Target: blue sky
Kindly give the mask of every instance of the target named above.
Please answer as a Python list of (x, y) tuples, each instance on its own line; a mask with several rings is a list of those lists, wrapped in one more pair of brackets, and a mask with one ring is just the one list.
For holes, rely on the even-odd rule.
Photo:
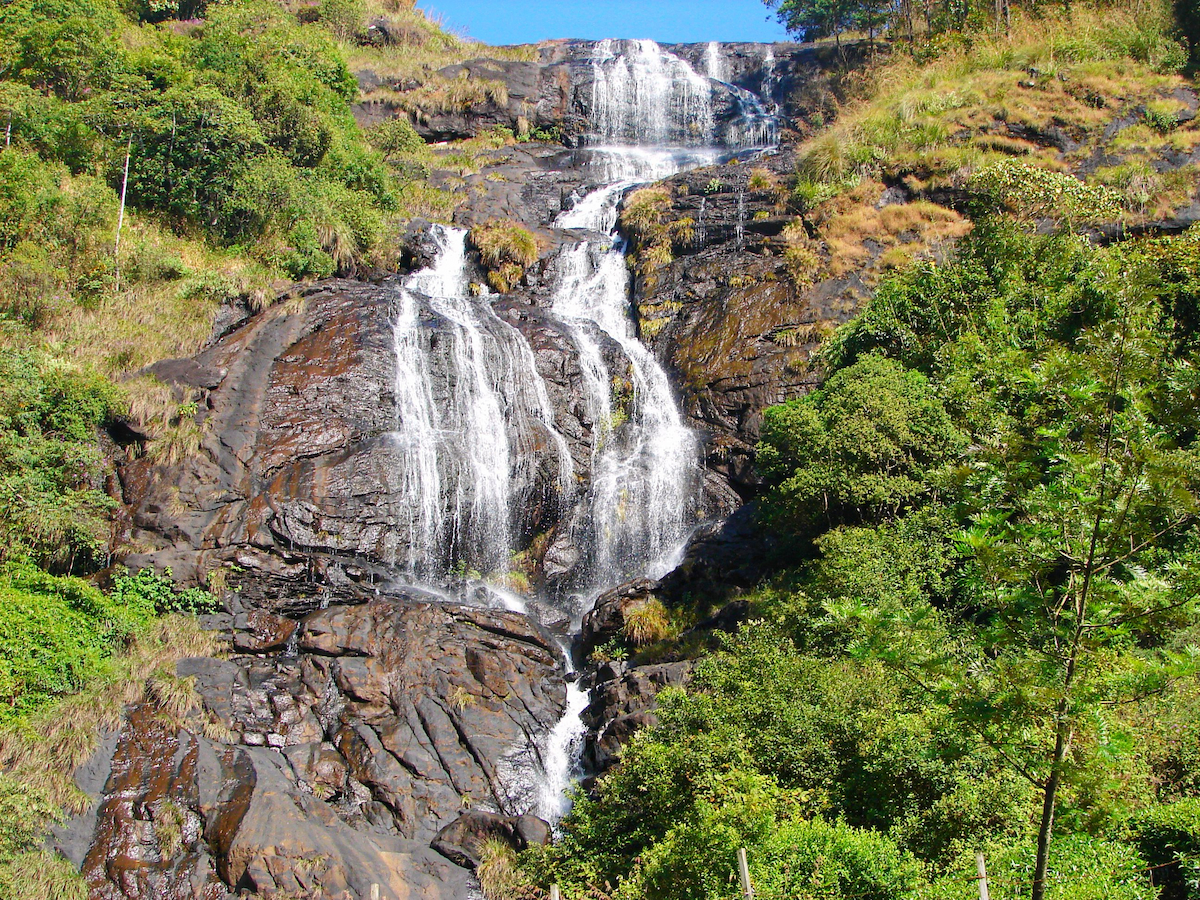
[(417, 6), (442, 20), (447, 28), (489, 44), (527, 43), (552, 38), (650, 38), (662, 42), (743, 41), (786, 41), (787, 35), (761, 0), (418, 0)]

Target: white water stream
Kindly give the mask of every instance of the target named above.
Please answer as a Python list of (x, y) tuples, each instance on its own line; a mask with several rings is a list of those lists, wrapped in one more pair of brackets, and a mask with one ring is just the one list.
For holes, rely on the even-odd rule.
[[(554, 444), (559, 494), (586, 509), (571, 539), (582, 555), (571, 585), (578, 598), (569, 610), (573, 631), (599, 592), (640, 575), (661, 576), (673, 565), (694, 522), (700, 493), (700, 445), (684, 422), (666, 371), (636, 337), (624, 243), (616, 228), (621, 200), (635, 186), (716, 161), (733, 150), (770, 145), (774, 141), (776, 121), (754, 94), (728, 84), (728, 67), (719, 43), (707, 46), (704, 75), (651, 41), (604, 41), (596, 45), (591, 61), (592, 105), (589, 171), (599, 185), (556, 219), (555, 228), (587, 233), (564, 245), (550, 265), (550, 308), (575, 346), (590, 423), (591, 478), (580, 487), (567, 441), (556, 428), (552, 403), (525, 337), (495, 314), (488, 294), (471, 296), (465, 231), (435, 226), (436, 253), (433, 263), (403, 281), (395, 330), (397, 402), (402, 413), (393, 436), (405, 501), (397, 568), (417, 582), (443, 582), (452, 570), (504, 575), (517, 545), (518, 504), (535, 488), (536, 447)], [(530, 793), (537, 814), (553, 822), (568, 812), (567, 789), (578, 776), (588, 694), (572, 680), (563, 719), (539, 742)], [(492, 602), (516, 610), (525, 604), (509, 591), (491, 590)], [(714, 98), (720, 93), (738, 112), (719, 125)]]

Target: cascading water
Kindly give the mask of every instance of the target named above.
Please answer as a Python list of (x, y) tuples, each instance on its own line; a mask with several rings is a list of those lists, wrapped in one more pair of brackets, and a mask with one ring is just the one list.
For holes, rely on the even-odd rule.
[[(586, 196), (556, 220), (557, 227), (607, 234), (607, 241), (585, 240), (563, 247), (553, 265), (552, 311), (568, 324), (577, 347), (594, 431), (592, 443), (592, 479), (585, 545), (589, 552), (587, 596), (640, 574), (661, 575), (668, 571), (689, 530), (699, 491), (698, 442), (685, 426), (664, 370), (635, 336), (624, 241), (616, 229), (620, 200), (635, 185), (717, 160), (727, 149), (771, 145), (777, 136), (776, 122), (753, 94), (727, 84), (741, 114), (724, 129), (725, 148), (714, 146), (713, 80), (724, 82), (727, 74), (719, 43), (709, 44), (706, 57), (707, 80), (650, 41), (633, 44), (624, 57), (615, 56), (615, 42), (601, 42), (593, 56), (594, 170), (609, 182)], [(564, 717), (552, 731), (542, 757), (544, 774), (539, 792), (539, 813), (554, 822), (569, 810), (564, 791), (578, 772), (587, 695), (572, 683)], [(606, 365), (600, 343), (602, 335), (619, 344), (632, 375), (631, 393), (613, 389), (620, 379)], [(665, 134), (692, 146), (686, 153), (660, 145)], [(699, 136), (710, 146), (694, 147)]]
[(725, 82), (729, 80), (727, 64), (720, 43), (715, 41), (707, 43), (705, 57), (705, 69), (708, 77), (717, 81)]
[[(591, 594), (638, 574), (664, 575), (659, 569), (686, 534), (696, 497), (698, 456), (695, 436), (684, 426), (666, 373), (636, 337), (629, 313), (629, 276), (624, 257), (624, 243), (615, 232), (607, 244), (583, 241), (565, 249), (554, 263), (553, 311), (570, 325), (579, 353), (593, 423), (593, 479), (590, 498), (589, 534), (584, 544), (589, 552), (589, 584)], [(587, 203), (559, 219), (596, 232), (616, 217), (604, 205)], [(632, 376), (628, 391), (622, 387), (620, 373), (610, 372), (602, 357), (598, 332), (620, 345)], [(623, 184), (600, 189), (592, 195), (615, 203)]]
[[(775, 122), (755, 95), (726, 83), (726, 63), (719, 44), (709, 45), (704, 75), (651, 41), (597, 43), (589, 61), (592, 79), (592, 132), (585, 143), (596, 187), (553, 223), (561, 231), (586, 233), (564, 243), (549, 267), (551, 312), (574, 345), (590, 429), (590, 477), (576, 475), (568, 443), (556, 429), (553, 409), (532, 350), (521, 334), (494, 314), (489, 295), (471, 296), (465, 231), (435, 226), (436, 255), (431, 265), (403, 281), (395, 330), (399, 421), (393, 436), (404, 500), (398, 567), (415, 580), (437, 583), (463, 564), (486, 573), (504, 573), (515, 547), (519, 508), (537, 479), (535, 447), (551, 440), (558, 457), (557, 491), (562, 505), (579, 508), (570, 537), (581, 557), (556, 601), (570, 616), (573, 631), (600, 591), (640, 575), (665, 575), (695, 522), (700, 490), (699, 442), (685, 425), (665, 370), (636, 337), (624, 241), (617, 229), (619, 206), (632, 188), (773, 140)], [(571, 682), (563, 719), (537, 743), (513, 755), (512, 768), (527, 787), (523, 794), (542, 816), (554, 822), (567, 811), (566, 790), (578, 774), (587, 692)], [(524, 604), (510, 593), (492, 592), (507, 609), (522, 609)]]
[(699, 74), (682, 59), (665, 51), (654, 41), (644, 40), (627, 42), (607, 40), (597, 44), (593, 57), (592, 125), (599, 144), (711, 146), (715, 135), (711, 80)]
[[(408, 550), (399, 567), (420, 579), (437, 578), (458, 563), (485, 573), (504, 572), (512, 545), (513, 499), (533, 477), (528, 470), (536, 427), (553, 436), (558, 454), (560, 484), (565, 491), (574, 479), (569, 447), (554, 427), (553, 410), (544, 384), (533, 363), (532, 351), (519, 333), (496, 317), (486, 299), (471, 299), (467, 277), (466, 231), (438, 226), (432, 231), (437, 251), (433, 264), (406, 279), (401, 292), (401, 309), (394, 330), (397, 361), (396, 390), (401, 416), (393, 438), (399, 459), (406, 520), (402, 526)], [(429, 329), (422, 325), (425, 316), (436, 317), (450, 333), (449, 348), (441, 362), (446, 370), (436, 377)]]

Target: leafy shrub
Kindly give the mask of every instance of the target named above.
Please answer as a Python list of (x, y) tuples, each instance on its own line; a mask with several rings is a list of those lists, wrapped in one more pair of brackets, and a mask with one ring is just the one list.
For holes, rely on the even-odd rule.
[(1027, 220), (1049, 217), (1072, 223), (1100, 222), (1118, 219), (1121, 214), (1120, 196), (1107, 188), (1089, 185), (1067, 174), (1051, 171), (1016, 158), (1006, 158), (982, 170), (971, 179), (968, 189), (983, 199), (988, 209), (1004, 209)]
[(866, 357), (836, 374), (821, 388), (806, 397), (766, 410), (758, 453), (759, 468), (776, 484), (765, 507), (770, 516), (802, 526), (817, 521), (859, 521), (909, 508), (930, 490), (930, 471), (961, 449), (964, 441), (924, 376), (881, 357)]
[(772, 833), (750, 859), (752, 880), (756, 892), (771, 896), (836, 900), (846, 896), (870, 900), (897, 900), (911, 897), (921, 878), (921, 868), (915, 859), (899, 850), (894, 841), (880, 834), (814, 818), (786, 823)]
[(4, 538), (0, 559), (28, 559), (61, 572), (95, 565), (105, 558), (109, 535), (108, 517), (115, 503), (94, 485), (100, 469), (96, 430), (112, 413), (117, 393), (109, 382), (47, 355), (31, 351), (0, 349), (0, 533)]
[(161, 577), (150, 569), (144, 569), (134, 574), (119, 574), (115, 577), (111, 596), (114, 602), (139, 608), (150, 608), (160, 615), (175, 613), (197, 614), (216, 612), (221, 608), (219, 599), (207, 591), (199, 588), (178, 589), (171, 580), (171, 573), (169, 569)]
[[(1156, 893), (1147, 875), (1145, 862), (1131, 846), (1083, 834), (1059, 836), (1051, 847), (1046, 888), (1046, 900), (1155, 900)], [(1022, 844), (1004, 844), (993, 847), (986, 853), (988, 876), (992, 895), (999, 900), (1016, 900), (1027, 895), (1033, 869), (1033, 846), (1029, 841)], [(974, 854), (965, 855), (958, 867), (917, 894), (920, 900), (975, 900), (978, 896)]]
[(1130, 824), (1133, 839), (1148, 864), (1154, 868), (1152, 875), (1154, 885), (1158, 887), (1160, 900), (1193, 900), (1200, 897), (1200, 799), (1192, 798), (1168, 804), (1155, 805), (1134, 817)]
[(407, 118), (399, 116), (376, 125), (367, 132), (367, 137), (371, 144), (383, 153), (386, 160), (417, 152), (425, 147), (425, 143)]
[(103, 671), (106, 661), (129, 637), (153, 618), (154, 606), (147, 598), (135, 595), (106, 597), (100, 590), (76, 578), (51, 576), (30, 566), (11, 565), (0, 572), (0, 719), (25, 715), (55, 697), (78, 690), (89, 680)]

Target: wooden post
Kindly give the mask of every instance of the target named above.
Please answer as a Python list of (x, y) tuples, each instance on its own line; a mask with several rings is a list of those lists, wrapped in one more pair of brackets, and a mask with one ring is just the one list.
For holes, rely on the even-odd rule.
[(550, 900), (561, 900), (561, 895), (559, 887), (557, 884), (553, 884), (550, 889)]
[(379, 884), (375, 883), (371, 885), (370, 894), (371, 900), (380, 900), (381, 896), (381, 888)]
[(125, 211), (128, 179), (132, 142), (132, 130), (128, 141), (120, 199), (119, 212), (114, 250), (115, 282), (115, 289), (118, 293), (120, 289), (120, 261), (119, 257), (121, 233)]
[(989, 900), (989, 893), (987, 877), (985, 857), (982, 852), (978, 852), (976, 857), (978, 876), (980, 900)]
[(753, 888), (751, 883), (746, 852), (745, 848), (740, 848), (737, 852), (737, 857), (739, 873), (744, 900), (753, 900), (754, 896)]

